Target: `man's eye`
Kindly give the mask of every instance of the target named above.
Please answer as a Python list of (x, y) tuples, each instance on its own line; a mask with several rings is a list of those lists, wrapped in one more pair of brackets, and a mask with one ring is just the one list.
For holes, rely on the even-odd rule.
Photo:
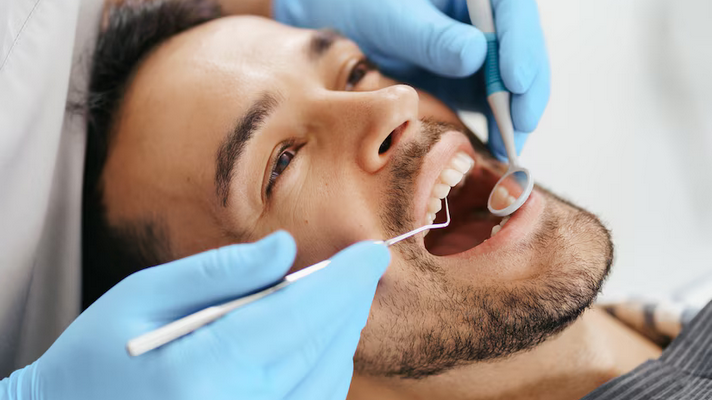
[(353, 90), (360, 81), (370, 72), (376, 70), (376, 66), (369, 60), (367, 58), (363, 58), (358, 62), (354, 66), (349, 75), (346, 86), (347, 91)]
[(289, 165), (296, 154), (296, 151), (292, 149), (287, 149), (282, 151), (275, 161), (269, 180), (266, 191), (269, 196), (276, 180), (286, 169)]
[(280, 155), (275, 164), (275, 167), (273, 171), (273, 175), (277, 176), (281, 174), (288, 166), (293, 158), (295, 154), (292, 150), (286, 150)]

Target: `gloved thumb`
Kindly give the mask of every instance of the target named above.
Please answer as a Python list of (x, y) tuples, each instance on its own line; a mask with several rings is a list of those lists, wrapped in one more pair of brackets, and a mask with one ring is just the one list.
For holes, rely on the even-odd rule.
[[(390, 262), (391, 256), (388, 247), (384, 244), (371, 241), (363, 241), (350, 246), (336, 254), (331, 259), (330, 271), (338, 270), (343, 275), (343, 279), (350, 282), (349, 285), (352, 286), (359, 284), (365, 287), (372, 286), (375, 290), (375, 285), (385, 272)], [(359, 268), (358, 273), (354, 273), (353, 268)]]
[[(421, 2), (402, 2), (405, 8), (395, 23), (401, 26), (395, 26), (379, 38), (381, 52), (390, 55), (394, 58), (407, 60), (434, 73), (448, 77), (464, 77), (474, 74), (481, 66), (486, 55), (487, 45), (483, 34), (473, 26), (454, 20), (443, 13), (428, 1)], [(389, 21), (392, 26), (394, 21)]]
[(131, 291), (142, 294), (140, 301), (143, 307), (148, 307), (164, 315), (174, 313), (181, 315), (234, 298), (240, 297), (259, 290), (274, 283), (285, 275), (293, 263), (296, 255), (296, 245), (291, 235), (284, 231), (278, 231), (254, 243), (232, 245), (208, 251), (166, 264), (141, 271), (131, 276), (121, 283), (129, 286)]

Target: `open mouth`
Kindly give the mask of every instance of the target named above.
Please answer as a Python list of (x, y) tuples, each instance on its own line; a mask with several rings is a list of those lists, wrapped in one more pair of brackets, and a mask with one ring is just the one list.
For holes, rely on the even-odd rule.
[[(431, 230), (424, 239), (425, 247), (431, 254), (438, 256), (448, 256), (465, 252), (478, 246), (497, 234), (509, 221), (509, 217), (497, 217), (489, 212), (487, 204), (490, 193), (500, 178), (498, 174), (484, 166), (476, 164), (469, 155), (463, 152), (458, 152), (452, 158), (437, 179), (427, 204), (426, 222), (431, 221), (442, 222), (446, 219), (445, 212), (441, 212), (441, 199), (447, 197), (451, 216), (451, 222), (449, 226), (443, 229)], [(511, 204), (515, 200), (505, 191), (496, 193), (494, 201), (507, 203)]]

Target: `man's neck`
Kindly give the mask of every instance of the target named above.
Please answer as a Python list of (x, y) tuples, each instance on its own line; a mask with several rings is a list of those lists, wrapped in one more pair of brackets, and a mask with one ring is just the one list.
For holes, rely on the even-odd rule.
[(588, 311), (561, 334), (549, 340), (532, 350), (497, 362), (481, 363), (456, 369), (440, 375), (420, 380), (389, 379), (355, 376), (347, 400), (399, 400), (404, 399), (493, 400), (497, 399), (526, 400), (544, 399), (555, 400), (573, 400), (578, 399), (607, 381), (628, 372), (647, 360), (659, 357), (661, 349), (601, 310), (595, 309)]

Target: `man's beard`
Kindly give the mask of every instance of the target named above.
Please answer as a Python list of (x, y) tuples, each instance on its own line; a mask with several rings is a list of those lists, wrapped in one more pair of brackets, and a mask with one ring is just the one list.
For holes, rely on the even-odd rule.
[[(542, 216), (542, 222), (534, 238), (520, 245), (519, 254), (535, 254), (528, 262), (534, 264), (543, 273), (530, 281), (518, 282), (515, 287), (463, 285), (450, 279), (438, 260), (412, 238), (393, 247), (407, 263), (411, 277), (391, 291), (391, 295), (379, 302), (402, 318), (387, 324), (370, 321), (364, 330), (355, 358), (356, 372), (368, 375), (419, 379), (442, 373), (456, 367), (476, 362), (497, 360), (532, 348), (565, 329), (593, 302), (611, 266), (613, 251), (609, 233), (592, 214), (538, 187), (548, 200)], [(446, 131), (457, 130), (452, 125), (423, 120), (420, 140), (407, 143), (393, 156), (390, 183), (386, 203), (380, 216), (388, 238), (415, 228), (416, 219), (411, 210), (416, 179), (423, 163), (423, 158)], [(585, 247), (589, 242), (593, 251), (572, 250), (572, 243)], [(561, 235), (573, 231), (579, 234)], [(483, 146), (474, 146), (481, 152)]]

